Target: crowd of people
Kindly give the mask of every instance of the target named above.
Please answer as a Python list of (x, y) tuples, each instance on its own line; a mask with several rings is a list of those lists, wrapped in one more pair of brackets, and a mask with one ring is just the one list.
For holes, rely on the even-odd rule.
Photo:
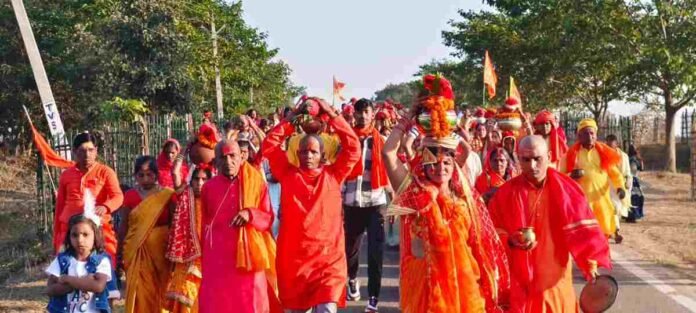
[(577, 126), (577, 142), (568, 148), (565, 135), (553, 113), (543, 110), (533, 117), (520, 111), (521, 127), (510, 129), (482, 110), (456, 112), (450, 83), (442, 76), (425, 75), (421, 91), (410, 108), (388, 101), (377, 103), (367, 99), (353, 99), (338, 110), (322, 99), (303, 97), (295, 108), (279, 109), (264, 120), (254, 109), (224, 124), (220, 132), (207, 112), (196, 136), (184, 148), (174, 138), (164, 142), (159, 156), (138, 156), (132, 169), (136, 184), (131, 189), (120, 185), (115, 171), (97, 161), (98, 141), (90, 132), (73, 138), (73, 154), (76, 164), (60, 175), (53, 238), (56, 257), (48, 268), (49, 312), (110, 312), (113, 299), (125, 298), (125, 312), (334, 312), (363, 297), (358, 276), (360, 250), (367, 241), (367, 312), (378, 312), (385, 248), (400, 250), (400, 308), (404, 312), (577, 312), (578, 305), (572, 285), (572, 259), (588, 281), (595, 279), (600, 268), (611, 269), (609, 239), (620, 244), (619, 220), (634, 222), (642, 217), (642, 196), (636, 173), (643, 166), (634, 146), (624, 154), (615, 136), (606, 136), (606, 143), (597, 141), (598, 124), (587, 118)]

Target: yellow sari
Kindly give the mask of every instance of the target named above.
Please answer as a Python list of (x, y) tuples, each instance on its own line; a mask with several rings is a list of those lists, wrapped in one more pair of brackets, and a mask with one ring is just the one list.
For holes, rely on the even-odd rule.
[(156, 226), (157, 219), (166, 207), (174, 191), (169, 188), (165, 188), (147, 197), (135, 208), (128, 214), (128, 229), (123, 248), (123, 259), (126, 272), (126, 283), (127, 283), (125, 312), (130, 313), (139, 312), (163, 312), (165, 302), (164, 295), (171, 272), (170, 263), (165, 257), (168, 237), (168, 226)]

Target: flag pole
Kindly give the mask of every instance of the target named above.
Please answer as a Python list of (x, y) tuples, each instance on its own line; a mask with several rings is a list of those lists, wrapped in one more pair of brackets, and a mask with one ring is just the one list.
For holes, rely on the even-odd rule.
[[(54, 194), (58, 193), (51, 173), (48, 167), (44, 161), (43, 163), (44, 167), (48, 176), (49, 176), (49, 180), (51, 184), (52, 189), (54, 193)], [(33, 129), (34, 127), (33, 123), (31, 119), (27, 109), (26, 106), (22, 105), (25, 115), (27, 118), (31, 128)]]
[(482, 105), (484, 108), (487, 107), (486, 100), (486, 87), (485, 80), (484, 78), (482, 93)]

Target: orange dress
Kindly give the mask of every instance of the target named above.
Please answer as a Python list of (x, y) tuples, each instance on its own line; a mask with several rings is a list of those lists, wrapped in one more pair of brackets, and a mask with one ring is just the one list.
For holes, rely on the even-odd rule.
[(292, 309), (305, 310), (324, 303), (336, 303), (341, 307), (345, 306), (345, 292), (347, 277), (347, 264), (345, 252), (344, 233), (341, 200), (341, 184), (359, 159), (360, 144), (352, 129), (342, 117), (336, 117), (329, 122), (340, 138), (341, 149), (335, 163), (315, 170), (305, 170), (292, 166), (285, 153), (280, 147), (284, 138), (293, 133), (294, 127), (286, 122), (275, 127), (268, 135), (263, 144), (264, 154), (269, 160), (272, 174), (281, 183), (281, 197), (282, 215), (278, 238), (277, 261), (279, 296), (283, 309)]
[[(466, 312), (500, 312), (500, 305), (506, 301), (507, 290), (509, 286), (506, 255), (485, 209), (483, 204), (475, 198), (464, 178), (453, 177), (457, 197), (452, 197), (438, 193), (436, 187), (420, 177), (412, 175), (402, 185), (392, 205), (414, 209), (419, 213), (401, 216), (401, 271), (400, 275), (401, 309), (407, 313), (429, 312), (433, 313)], [(460, 171), (456, 171), (459, 177), (463, 177)]]
[(60, 175), (55, 213), (53, 241), (55, 252), (59, 252), (68, 231), (68, 221), (74, 214), (82, 214), (84, 210), (83, 192), (88, 188), (95, 197), (97, 206), (105, 206), (109, 211), (102, 216), (102, 229), (107, 253), (111, 256), (112, 264), (115, 268), (117, 244), (116, 234), (111, 224), (111, 213), (120, 208), (124, 198), (119, 183), (116, 173), (109, 167), (100, 163), (96, 163), (84, 173), (76, 165), (67, 169)]
[(527, 181), (525, 177), (519, 176), (509, 181), (498, 190), (488, 206), (494, 223), (502, 241), (507, 243), (509, 236), (523, 227), (533, 227), (537, 240), (537, 246), (530, 251), (508, 248), (511, 277), (511, 312), (538, 313), (556, 313), (579, 312), (572, 281), (572, 265), (570, 255), (588, 279), (592, 263), (607, 268), (611, 268), (608, 245), (579, 186), (571, 179), (550, 168), (545, 182), (542, 188), (537, 188)]

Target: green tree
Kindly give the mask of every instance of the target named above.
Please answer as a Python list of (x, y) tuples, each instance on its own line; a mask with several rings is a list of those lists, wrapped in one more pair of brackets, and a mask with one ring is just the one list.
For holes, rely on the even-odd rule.
[[(242, 16), (240, 3), (233, 4), (220, 0), (182, 1), (110, 0), (82, 0), (62, 1), (33, 0), (25, 2), (28, 13), (55, 97), (66, 128), (99, 127), (85, 112), (95, 112), (95, 107), (117, 97), (145, 103), (152, 112), (187, 112), (215, 108), (214, 64), (220, 65), (226, 111), (230, 113), (243, 111), (252, 106), (249, 90), (254, 89), (254, 106), (263, 107), (284, 104), (301, 90), (290, 81), (291, 70), (288, 65), (275, 59), (278, 50), (269, 47), (264, 33), (247, 25)], [(0, 127), (17, 126), (23, 119), (21, 105), (27, 105), (35, 121), (44, 119), (33, 77), (10, 2), (1, 2), (0, 7), (0, 115), (7, 118), (0, 119)], [(225, 26), (219, 37), (220, 49), (217, 60), (213, 58), (210, 27), (213, 17), (220, 27)]]
[(485, 50), (490, 51), (500, 79), (498, 87), (499, 95), (506, 95), (510, 75), (514, 77), (520, 86), (525, 106), (529, 110), (545, 107), (572, 107), (579, 104), (599, 118), (603, 117), (610, 101), (621, 99), (626, 93), (626, 81), (623, 71), (630, 62), (630, 57), (625, 57), (625, 44), (612, 36), (612, 27), (626, 28), (628, 24), (628, 15), (620, 1), (491, 1), (501, 12), (460, 12), (461, 20), (451, 22), (452, 30), (442, 32), (445, 44), (456, 49), (456, 56), (462, 58), (459, 75), (467, 76), (469, 98), (481, 98), (482, 80), (482, 60)]
[(420, 83), (416, 80), (397, 84), (389, 84), (382, 89), (375, 92), (375, 101), (383, 101), (389, 99), (402, 104), (409, 106), (413, 103), (416, 96), (418, 92)]
[(627, 6), (632, 10), (633, 33), (619, 33), (615, 35), (629, 37), (632, 48), (627, 52), (637, 54), (637, 59), (631, 70), (631, 83), (633, 93), (639, 96), (644, 95), (662, 97), (661, 106), (666, 115), (666, 138), (667, 152), (666, 170), (676, 173), (676, 150), (674, 122), (679, 109), (692, 104), (696, 95), (696, 42), (692, 39), (696, 37), (696, 3), (692, 1), (679, 1), (663, 0), (641, 1), (631, 1)]

